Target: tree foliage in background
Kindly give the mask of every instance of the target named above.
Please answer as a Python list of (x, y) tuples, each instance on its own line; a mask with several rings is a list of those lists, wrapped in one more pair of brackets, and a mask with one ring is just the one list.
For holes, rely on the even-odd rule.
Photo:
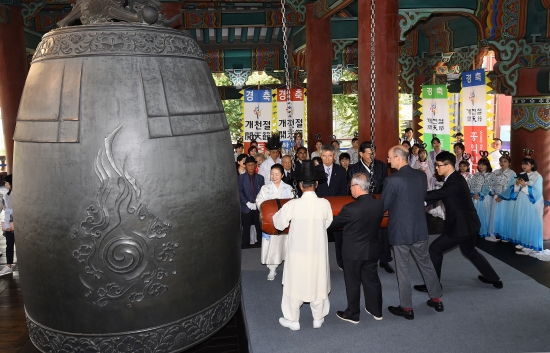
[(246, 85), (254, 86), (260, 83), (260, 85), (275, 84), (281, 84), (280, 80), (272, 76), (270, 76), (260, 71), (254, 71), (249, 77), (246, 83)]
[(402, 138), (404, 134), (404, 130), (409, 127), (412, 127), (412, 113), (413, 96), (409, 94), (399, 94), (399, 138)]
[(333, 117), (336, 124), (335, 125), (334, 133), (339, 138), (353, 137), (353, 135), (358, 129), (358, 98), (356, 94), (346, 95), (341, 94), (332, 96), (333, 112)]

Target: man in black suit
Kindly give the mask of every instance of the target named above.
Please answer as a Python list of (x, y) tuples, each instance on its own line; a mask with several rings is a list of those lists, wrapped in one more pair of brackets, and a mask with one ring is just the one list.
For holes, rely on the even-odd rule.
[(298, 148), (296, 152), (297, 160), (295, 160), (294, 165), (294, 170), (297, 174), (298, 173), (301, 171), (302, 162), (307, 159), (308, 155), (307, 150), (305, 147), (302, 146)]
[[(475, 249), (475, 244), (480, 227), (480, 221), (474, 206), (466, 180), (455, 170), (456, 157), (451, 152), (442, 152), (436, 156), (436, 172), (445, 179), (442, 189), (430, 191), (426, 194), (425, 200), (429, 204), (442, 200), (445, 207), (446, 216), (444, 233), (431, 243), (429, 253), (439, 279), (441, 278), (441, 270), (444, 253), (458, 245), (463, 255), (471, 261), (481, 274), (478, 278), (482, 282), (490, 284), (499, 289), (503, 287), (503, 283), (495, 271), (485, 258)], [(425, 285), (416, 285), (415, 290), (426, 291)]]
[[(364, 173), (369, 177), (371, 184), (370, 194), (382, 194), (384, 182), (387, 175), (387, 164), (379, 160), (374, 159), (375, 155), (375, 146), (369, 141), (363, 141), (359, 147), (359, 161), (348, 168), (348, 189), (352, 176), (356, 173)], [(387, 229), (380, 229), (379, 238), (381, 247), (380, 248), (381, 252), (379, 257), (380, 263), (380, 267), (390, 274), (395, 272), (389, 263), (392, 261), (390, 246), (388, 240), (388, 236)]]
[(298, 189), (300, 189), (297, 182), (295, 180), (295, 173), (296, 173), (292, 168), (292, 158), (290, 155), (286, 155), (281, 158), (281, 164), (283, 167), (283, 174), (282, 181), (286, 184), (292, 187), (293, 193), (293, 195), (298, 195), (298, 197), (301, 196), (301, 192), (299, 193), (298, 194)]
[(360, 311), (360, 289), (362, 283), (365, 300), (365, 310), (377, 320), (382, 320), (382, 289), (377, 270), (378, 257), (380, 252), (378, 234), (382, 218), (384, 213), (382, 201), (374, 199), (368, 194), (369, 186), (369, 179), (364, 173), (358, 173), (352, 176), (351, 185), (351, 192), (356, 201), (344, 206), (338, 216), (334, 218), (329, 229), (338, 229), (343, 227), (343, 243), (342, 252), (345, 282), (348, 305), (346, 311), (337, 311), (336, 315), (341, 319), (355, 324), (359, 323)]
[(335, 148), (331, 145), (323, 145), (321, 149), (321, 157), (323, 164), (316, 167), (316, 170), (320, 170), (324, 172), (327, 177), (326, 179), (320, 182), (316, 192), (318, 197), (335, 196), (343, 196), (348, 195), (347, 184), (347, 174), (345, 169), (337, 164), (334, 163)]
[[(331, 145), (324, 145), (321, 149), (321, 158), (324, 164), (315, 167), (316, 170), (324, 172), (327, 177), (325, 180), (320, 181), (316, 191), (317, 197), (338, 196), (343, 196), (348, 195), (347, 188), (347, 174), (345, 169), (339, 165), (334, 163), (335, 148)], [(342, 270), (344, 266), (342, 258), (342, 231), (331, 231), (334, 238), (337, 263)]]
[(257, 242), (261, 245), (261, 226), (259, 218), (259, 212), (256, 205), (256, 198), (261, 188), (264, 184), (264, 177), (255, 173), (256, 163), (255, 158), (250, 156), (245, 159), (246, 172), (238, 177), (238, 183), (240, 200), (241, 220), (243, 229), (242, 234), (242, 243), (241, 248), (244, 249), (248, 248), (250, 243), (250, 229), (252, 224), (255, 225), (257, 236)]
[(410, 320), (414, 319), (414, 313), (412, 309), (412, 291), (409, 270), (409, 258), (411, 252), (414, 257), (418, 267), (426, 283), (430, 298), (426, 304), (439, 312), (444, 311), (443, 304), (440, 299), (442, 293), (440, 284), (434, 267), (430, 259), (428, 247), (428, 230), (425, 215), (424, 200), (427, 190), (427, 182), (426, 175), (421, 171), (411, 168), (408, 164), (409, 150), (400, 144), (391, 148), (388, 153), (388, 160), (398, 172), (393, 174), (386, 179), (381, 199), (384, 203), (384, 210), (389, 210), (389, 220), (388, 224), (389, 242), (393, 245), (396, 262), (396, 266), (400, 303), (398, 307), (389, 306), (388, 310), (393, 314)]

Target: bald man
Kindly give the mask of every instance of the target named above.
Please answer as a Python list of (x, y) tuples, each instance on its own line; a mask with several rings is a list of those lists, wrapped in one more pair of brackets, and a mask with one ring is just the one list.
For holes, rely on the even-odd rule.
[(428, 306), (432, 307), (438, 312), (442, 312), (444, 308), (440, 299), (442, 292), (439, 280), (429, 255), (428, 240), (428, 231), (424, 208), (424, 200), (427, 190), (427, 180), (424, 172), (411, 168), (408, 164), (409, 150), (400, 144), (391, 148), (388, 152), (388, 162), (399, 171), (386, 178), (381, 198), (384, 203), (384, 210), (389, 210), (388, 236), (389, 242), (394, 248), (400, 303), (399, 307), (389, 306), (388, 310), (393, 314), (409, 320), (414, 319), (412, 300), (412, 292), (409, 269), (409, 254), (413, 255), (426, 284), (430, 298), (427, 302)]

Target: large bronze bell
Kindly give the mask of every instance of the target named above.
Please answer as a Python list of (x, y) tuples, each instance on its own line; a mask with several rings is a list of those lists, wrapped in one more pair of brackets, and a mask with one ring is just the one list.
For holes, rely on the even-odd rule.
[(30, 336), (36, 347), (45, 352), (176, 352), (202, 341), (219, 329), (233, 316), (240, 302), (240, 224), (236, 174), (227, 122), (211, 73), (196, 42), (186, 33), (143, 23), (105, 22), (57, 29), (45, 35), (35, 54), (22, 97), (15, 135), (14, 172), (17, 187), (14, 191), (14, 216), (20, 274)]

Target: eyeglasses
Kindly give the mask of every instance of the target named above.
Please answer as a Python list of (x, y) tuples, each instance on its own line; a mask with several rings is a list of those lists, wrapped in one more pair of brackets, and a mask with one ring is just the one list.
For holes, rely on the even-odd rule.
[(446, 163), (444, 164), (435, 164), (435, 167), (438, 168), (448, 165), (450, 165)]
[(350, 188), (353, 186), (359, 185), (357, 184), (352, 184), (351, 183)]

